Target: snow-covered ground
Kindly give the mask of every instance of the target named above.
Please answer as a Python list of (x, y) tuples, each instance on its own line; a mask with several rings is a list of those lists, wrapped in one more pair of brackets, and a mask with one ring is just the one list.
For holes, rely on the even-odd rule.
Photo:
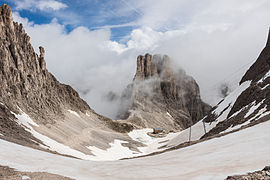
[(269, 77), (270, 77), (270, 70), (262, 77), (263, 78), (259, 80), (258, 83), (262, 83), (263, 81)]
[(165, 145), (170, 140), (177, 136), (180, 133), (168, 133), (166, 137), (160, 138), (151, 137), (146, 134), (151, 131), (152, 133), (153, 129), (147, 128), (145, 129), (137, 129), (132, 131), (128, 133), (128, 136), (135, 141), (137, 141), (144, 144), (146, 146), (137, 148), (141, 152), (133, 151), (127, 147), (123, 146), (122, 144), (127, 142), (121, 140), (115, 139), (114, 142), (113, 142), (109, 144), (111, 147), (105, 150), (97, 148), (98, 147), (92, 146), (88, 146), (87, 148), (91, 150), (94, 155), (95, 156), (91, 156), (90, 160), (99, 161), (109, 161), (118, 160), (124, 158), (128, 158), (145, 155), (148, 154), (155, 152), (164, 150), (164, 148), (159, 148)]
[[(43, 142), (47, 146), (39, 145), (42, 147), (50, 150), (55, 151), (61, 154), (69, 155), (75, 157), (86, 160), (99, 161), (109, 161), (118, 160), (124, 158), (128, 158), (147, 154), (158, 151), (165, 150), (163, 149), (159, 149), (159, 147), (163, 146), (170, 140), (177, 136), (180, 133), (169, 133), (166, 137), (162, 138), (156, 138), (148, 136), (147, 133), (153, 131), (152, 129), (148, 129), (134, 130), (127, 134), (131, 137), (129, 138), (142, 143), (146, 145), (143, 147), (139, 147), (140, 152), (134, 151), (122, 145), (127, 142), (117, 139), (110, 143), (109, 142), (110, 147), (104, 150), (98, 148), (94, 146), (90, 146), (86, 147), (91, 151), (93, 155), (89, 155), (79, 151), (71, 148), (52, 139), (42, 134), (34, 129), (40, 126), (34, 122), (30, 117), (19, 108), (21, 114), (16, 114), (12, 112), (16, 117), (18, 124), (21, 125), (35, 137)], [(68, 112), (75, 116), (80, 117), (78, 113), (74, 112), (75, 111), (68, 110)]]
[(34, 126), (38, 127), (38, 125), (25, 113), (19, 108), (20, 112), (20, 114), (16, 114), (12, 112), (16, 117), (18, 120), (18, 124), (20, 124), (24, 126), (26, 130), (30, 132), (33, 136), (42, 141), (46, 146), (41, 145), (41, 147), (43, 147), (49, 149), (49, 150), (58, 152), (58, 153), (72, 156), (83, 159), (90, 160), (95, 159), (95, 156), (87, 155), (79, 151), (73, 149), (50, 138), (36, 131), (33, 127)]
[(120, 140), (115, 139), (113, 143), (109, 143), (111, 147), (105, 150), (100, 149), (94, 146), (89, 146), (88, 149), (90, 149), (95, 156), (92, 158), (91, 159), (91, 160), (100, 161), (106, 161), (118, 160), (122, 158), (126, 158), (133, 157), (135, 153), (136, 154), (139, 153), (131, 150), (127, 147), (122, 146), (122, 143), (127, 143), (127, 142)]
[[(200, 139), (204, 134), (208, 132), (213, 128), (220, 122), (224, 121), (227, 117), (239, 95), (249, 87), (251, 82), (247, 81), (243, 83), (225, 98), (217, 107), (213, 112), (219, 117), (214, 122), (208, 123), (203, 123), (203, 119), (195, 124), (191, 127), (191, 139), (192, 141)], [(172, 147), (180, 144), (189, 141), (190, 128), (189, 128), (179, 133), (179, 135), (172, 139), (167, 145), (167, 146)], [(226, 109), (226, 111), (223, 110)]]
[(140, 142), (146, 145), (145, 147), (138, 147), (141, 153), (132, 156), (139, 156), (148, 154), (164, 150), (164, 148), (159, 148), (165, 146), (167, 143), (181, 133), (182, 132), (174, 133), (170, 133), (165, 136), (167, 137), (158, 138), (152, 137), (147, 135), (148, 132), (153, 132), (153, 129), (147, 128), (146, 129), (134, 130), (127, 134), (134, 140)]
[(45, 152), (29, 148), (2, 140), (0, 140), (0, 164), (14, 168), (20, 171), (30, 171), (35, 172), (40, 171), (47, 172), (82, 180), (97, 179), (180, 179), (224, 179), (227, 175), (240, 174), (261, 169), (265, 166), (270, 164), (270, 136), (269, 132), (270, 126), (270, 120), (247, 129), (218, 138), (213, 139), (188, 147), (154, 156), (147, 157), (143, 158), (119, 161), (99, 162), (75, 159)]
[(68, 112), (80, 118), (80, 116), (77, 112), (70, 110), (68, 110)]

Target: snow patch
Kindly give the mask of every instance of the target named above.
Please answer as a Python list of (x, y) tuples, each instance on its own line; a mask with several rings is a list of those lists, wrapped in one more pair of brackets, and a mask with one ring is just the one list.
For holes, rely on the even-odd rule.
[(109, 144), (111, 147), (105, 150), (97, 148), (98, 147), (92, 146), (88, 146), (87, 148), (92, 151), (92, 152), (95, 156), (92, 157), (91, 160), (100, 161), (109, 161), (118, 160), (123, 158), (127, 158), (139, 156), (148, 154), (154, 152), (160, 151), (165, 149), (160, 149), (160, 147), (166, 145), (166, 141), (167, 142), (177, 136), (180, 133), (168, 133), (166, 137), (160, 138), (159, 138), (152, 137), (146, 134), (153, 131), (153, 129), (149, 128), (145, 128), (147, 129), (142, 129), (134, 130), (128, 133), (129, 136), (132, 140), (137, 141), (144, 144), (146, 146), (142, 147), (138, 147), (139, 152), (130, 150), (129, 148), (122, 145), (124, 143), (128, 143), (128, 142), (121, 140), (114, 140), (114, 142)]
[(16, 116), (15, 117), (19, 120), (18, 121), (17, 120), (18, 124), (22, 125), (26, 127), (31, 130), (32, 128), (31, 124), (32, 125), (38, 127), (40, 126), (34, 122), (31, 118), (18, 107), (19, 110), (21, 114), (17, 114), (11, 111), (12, 114)]
[(101, 161), (109, 161), (118, 160), (122, 158), (126, 158), (131, 157), (135, 154), (133, 153), (138, 153), (133, 151), (132, 151), (127, 147), (122, 146), (122, 143), (128, 143), (128, 142), (116, 139), (113, 143), (110, 143), (110, 145), (111, 147), (105, 150), (100, 149), (94, 146), (88, 146), (87, 148), (91, 150), (94, 155), (96, 155), (90, 160)]
[(68, 110), (68, 112), (80, 118), (80, 116), (77, 112), (70, 110)]
[(28, 176), (22, 176), (22, 180), (29, 180), (31, 178)]
[(255, 110), (258, 109), (265, 100), (266, 99), (263, 100), (259, 103), (256, 105), (254, 104), (257, 102), (253, 102), (252, 105), (252, 107), (250, 108), (248, 112), (244, 117), (245, 118), (246, 118), (253, 113), (254, 113)]
[(167, 111), (167, 115), (172, 118), (171, 114), (168, 112)]
[(165, 146), (167, 142), (168, 142), (180, 134), (180, 132), (176, 133), (168, 133), (167, 136), (160, 138), (150, 137), (152, 136), (147, 135), (147, 133), (152, 132), (153, 132), (153, 129), (147, 128), (146, 129), (142, 129), (134, 130), (128, 133), (129, 136), (135, 141), (137, 141), (142, 143), (146, 146), (144, 147), (138, 147), (138, 148), (141, 153), (133, 155), (134, 156), (139, 156), (148, 154), (153, 152), (157, 152), (163, 150), (165, 149), (160, 147)]
[[(260, 109), (258, 113), (255, 116), (243, 123), (235, 126), (232, 126), (224, 131), (223, 133), (231, 132), (231, 131), (241, 128), (243, 126), (247, 125), (253, 121), (257, 121), (256, 120), (261, 118), (269, 114), (270, 114), (269, 110), (267, 113), (267, 109), (266, 107), (268, 106), (263, 107), (265, 108)], [(254, 109), (254, 111), (252, 110), (253, 112), (251, 113), (249, 114), (251, 114), (257, 109)], [(264, 101), (263, 99), (262, 103)], [(256, 103), (254, 102), (253, 102), (254, 104)], [(249, 116), (248, 114), (247, 118)]]
[(4, 135), (0, 133), (0, 136), (4, 136)]
[[(243, 91), (244, 91), (250, 86), (251, 82), (252, 81), (247, 81), (243, 83), (237, 88), (226, 97), (217, 107), (213, 112), (214, 113), (219, 116), (220, 116), (221, 112), (226, 108), (229, 106), (229, 111), (230, 111), (238, 97), (240, 96)], [(225, 120), (227, 118), (226, 116)]]
[(269, 85), (270, 87), (270, 84), (268, 84), (262, 88), (260, 89), (262, 90), (266, 89)]
[(261, 83), (266, 79), (269, 77), (270, 77), (270, 69), (269, 71), (256, 83)]
[(123, 143), (127, 143), (126, 141), (118, 140), (117, 139), (113, 142), (109, 144), (111, 147), (105, 150), (92, 146), (87, 147), (95, 155), (88, 155), (74, 149), (70, 147), (60, 143), (48, 137), (37, 132), (33, 127), (34, 126), (38, 127), (38, 125), (25, 113), (20, 109), (20, 114), (13, 113), (16, 117), (18, 119), (18, 123), (26, 127), (26, 130), (32, 134), (35, 137), (43, 142), (46, 146), (40, 144), (41, 147), (54, 151), (59, 152), (57, 153), (73, 156), (82, 159), (86, 160), (99, 161), (107, 161), (118, 160), (122, 158), (127, 158), (146, 154), (154, 152), (163, 149), (157, 149), (161, 146), (165, 145), (163, 141), (167, 141), (171, 139), (177, 135), (177, 133), (169, 133), (166, 137), (162, 138), (154, 138), (147, 135), (147, 132), (151, 132), (153, 130), (151, 129), (135, 130), (129, 133), (129, 136), (136, 141), (138, 141), (146, 145), (146, 147), (141, 147), (137, 148), (141, 151), (141, 153), (134, 151), (130, 150), (129, 148), (122, 145)]
[(30, 117), (19, 108), (21, 114), (17, 114), (13, 112), (12, 112), (18, 120), (18, 124), (21, 124), (26, 127), (26, 130), (32, 134), (35, 137), (43, 142), (47, 147), (45, 147), (42, 145), (40, 145), (41, 147), (46, 148), (52, 151), (55, 151), (61, 154), (70, 155), (79, 158), (88, 160), (92, 160), (94, 156), (88, 155), (85, 154), (79, 151), (73, 149), (50, 138), (37, 132), (31, 125), (39, 127), (38, 126)]
[[(213, 128), (220, 122), (224, 121), (227, 117), (239, 95), (249, 87), (251, 83), (251, 81), (247, 81), (243, 83), (239, 86), (239, 87), (229, 94), (217, 107), (213, 112), (214, 113), (218, 116), (220, 116), (213, 122), (209, 123), (205, 123), (204, 124), (203, 119), (198, 122), (192, 126), (191, 127), (191, 141), (199, 140), (204, 134), (208, 132)], [(189, 140), (190, 128), (183, 130), (178, 136), (177, 136), (168, 142), (167, 146), (170, 147), (176, 146), (182, 143), (190, 141)], [(225, 111), (223, 110), (226, 109)]]

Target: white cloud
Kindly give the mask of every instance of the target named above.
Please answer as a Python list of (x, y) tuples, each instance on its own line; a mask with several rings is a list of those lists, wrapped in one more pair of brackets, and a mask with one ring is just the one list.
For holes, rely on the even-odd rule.
[(35, 10), (37, 9), (43, 11), (51, 10), (55, 11), (69, 7), (67, 5), (61, 2), (53, 0), (22, 0), (20, 1), (14, 1), (17, 10)]
[(63, 3), (57, 1), (51, 0), (49, 1), (39, 1), (37, 5), (37, 6), (40, 10), (44, 10), (48, 9), (57, 10), (67, 8), (67, 5)]
[(145, 54), (146, 52), (168, 54), (178, 65), (182, 67), (197, 80), (201, 88), (203, 98), (213, 104), (217, 101), (217, 88), (219, 84), (226, 82), (234, 86), (238, 81), (251, 63), (257, 58), (265, 43), (269, 25), (270, 13), (269, 9), (270, 1), (266, 0), (238, 0), (223, 0), (219, 1), (211, 0), (202, 1), (184, 0), (170, 0), (166, 1), (148, 0), (124, 0), (129, 6), (124, 3), (117, 12), (134, 11), (134, 7), (141, 16), (135, 23), (140, 26), (131, 32), (126, 45), (110, 40), (111, 34), (108, 29), (91, 31), (84, 27), (78, 27), (69, 33), (65, 32), (65, 27), (54, 20), (49, 24), (39, 25), (29, 22), (15, 14), (15, 19), (24, 23), (26, 30), (31, 37), (31, 41), (36, 49), (40, 45), (44, 46), (46, 51), (46, 58), (48, 69), (61, 81), (67, 83), (80, 90), (81, 94), (93, 109), (100, 113), (113, 117), (117, 108), (117, 102), (108, 102), (104, 97), (110, 91), (120, 93), (132, 79), (136, 69), (136, 58), (138, 54)]

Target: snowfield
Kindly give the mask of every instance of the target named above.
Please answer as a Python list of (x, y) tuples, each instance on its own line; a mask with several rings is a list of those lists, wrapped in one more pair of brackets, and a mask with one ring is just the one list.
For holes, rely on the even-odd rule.
[(182, 132), (174, 133), (169, 133), (165, 136), (167, 137), (158, 138), (152, 137), (147, 135), (148, 132), (153, 132), (153, 129), (149, 128), (145, 128), (147, 129), (134, 130), (128, 133), (129, 136), (134, 140), (142, 143), (146, 145), (145, 147), (138, 147), (138, 148), (141, 153), (133, 154), (133, 156), (132, 157), (145, 155), (148, 154), (164, 150), (163, 146), (167, 145), (168, 142), (180, 134)]
[[(191, 127), (191, 139), (192, 141), (199, 140), (204, 134), (208, 132), (213, 128), (220, 122), (224, 121), (227, 117), (239, 95), (249, 87), (251, 83), (251, 81), (247, 81), (243, 83), (226, 97), (218, 106), (217, 104), (217, 108), (213, 111), (218, 117), (214, 122), (208, 123), (203, 123), (204, 118), (192, 126)], [(189, 136), (190, 128), (189, 128), (179, 133), (180, 134), (171, 140), (169, 142), (167, 145), (168, 147), (172, 147), (180, 144), (189, 141)], [(226, 109), (226, 111), (223, 110)]]
[[(47, 149), (58, 152), (58, 153), (75, 157), (86, 160), (99, 161), (111, 161), (138, 156), (140, 156), (154, 152), (163, 150), (158, 148), (167, 144), (165, 143), (177, 136), (180, 133), (169, 133), (166, 137), (162, 138), (157, 138), (151, 137), (147, 135), (148, 132), (152, 132), (153, 130), (149, 128), (145, 129), (138, 130), (134, 130), (127, 135), (134, 140), (145, 144), (145, 147), (139, 147), (140, 152), (134, 151), (122, 145), (127, 142), (122, 140), (116, 139), (110, 143), (109, 142), (110, 148), (104, 150), (98, 148), (94, 146), (89, 146), (85, 147), (92, 151), (92, 155), (84, 154), (83, 152), (73, 149), (50, 138), (38, 132), (34, 129), (40, 126), (34, 122), (29, 116), (18, 107), (20, 111), (20, 114), (16, 114), (12, 112), (17, 118), (17, 123), (21, 125), (29, 132), (35, 137), (43, 142), (46, 146), (41, 144), (40, 146)], [(68, 110), (68, 112), (75, 116), (80, 117), (78, 113), (74, 112), (75, 111)]]
[(0, 139), (0, 164), (14, 168), (20, 171), (30, 171), (35, 172), (40, 171), (53, 173), (81, 180), (98, 179), (180, 179), (224, 179), (227, 175), (240, 174), (261, 169), (265, 166), (270, 164), (270, 158), (269, 154), (270, 150), (270, 120), (252, 127), (218, 138), (213, 139), (184, 148), (153, 156), (143, 158), (119, 161), (97, 162), (70, 158), (33, 149), (5, 141)]

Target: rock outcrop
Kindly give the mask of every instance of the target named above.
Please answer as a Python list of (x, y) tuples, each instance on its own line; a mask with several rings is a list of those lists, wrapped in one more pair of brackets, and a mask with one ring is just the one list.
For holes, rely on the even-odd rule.
[(119, 119), (125, 119), (141, 127), (161, 127), (170, 130), (175, 130), (184, 129), (192, 125), (204, 116), (210, 110), (210, 106), (203, 102), (200, 97), (199, 86), (193, 78), (189, 76), (182, 70), (174, 70), (172, 66), (170, 58), (166, 55), (153, 55), (147, 54), (144, 56), (140, 55), (137, 59), (137, 70), (132, 84), (127, 87), (122, 96), (123, 107), (128, 107), (119, 112)]
[(59, 83), (53, 75), (46, 70), (45, 55), (45, 51), (43, 47), (40, 47), (40, 56), (37, 55), (30, 43), (30, 37), (25, 32), (22, 25), (15, 22), (13, 22), (12, 15), (9, 5), (3, 5), (0, 9), (0, 33), (1, 37), (0, 44), (0, 82), (1, 80), (0, 89), (0, 102), (5, 102), (5, 105), (9, 107), (12, 111), (17, 112), (17, 105), (25, 112), (39, 112), (31, 114), (36, 118), (41, 119), (46, 123), (52, 120), (55, 115), (61, 115), (63, 107), (72, 109), (75, 111), (80, 111), (84, 112), (91, 109), (86, 102), (81, 99), (76, 91), (71, 88), (70, 86)]
[(249, 173), (245, 175), (241, 175), (229, 176), (225, 179), (228, 180), (269, 180), (270, 178), (270, 166), (266, 166), (263, 170), (254, 172), (253, 173)]

